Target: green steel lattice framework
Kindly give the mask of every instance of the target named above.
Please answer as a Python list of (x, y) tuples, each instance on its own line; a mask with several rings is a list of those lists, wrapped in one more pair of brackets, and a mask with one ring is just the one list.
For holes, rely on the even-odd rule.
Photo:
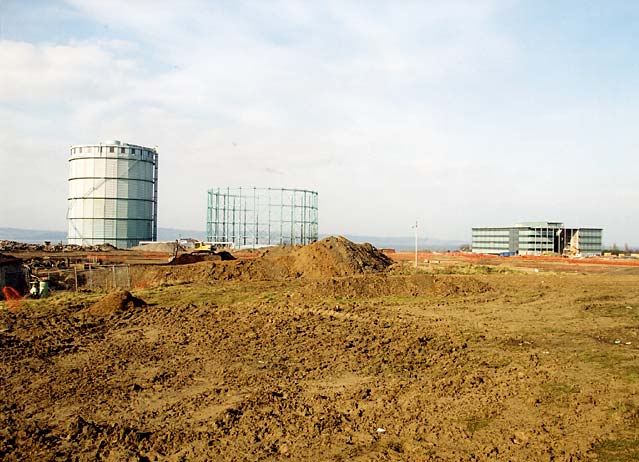
[(233, 242), (236, 247), (257, 247), (271, 245), (304, 245), (318, 240), (318, 193), (314, 191), (282, 188), (259, 188), (255, 187), (243, 188), (209, 188), (208, 195), (206, 241), (215, 242)]

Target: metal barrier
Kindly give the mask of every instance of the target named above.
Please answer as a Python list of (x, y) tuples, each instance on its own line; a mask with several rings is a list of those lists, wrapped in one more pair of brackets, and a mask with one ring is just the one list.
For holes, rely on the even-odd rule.
[(132, 285), (131, 282), (131, 274), (129, 265), (110, 265), (106, 266), (93, 266), (83, 269), (74, 268), (62, 269), (40, 270), (32, 274), (39, 279), (46, 279), (50, 281), (52, 288), (57, 288), (77, 291), (81, 289), (98, 290), (130, 289)]
[(117, 289), (131, 289), (131, 277), (129, 265), (112, 265), (108, 266), (93, 267), (86, 270), (78, 271), (78, 276), (76, 284), (76, 291), (78, 286), (82, 286), (91, 290), (98, 289), (108, 290)]

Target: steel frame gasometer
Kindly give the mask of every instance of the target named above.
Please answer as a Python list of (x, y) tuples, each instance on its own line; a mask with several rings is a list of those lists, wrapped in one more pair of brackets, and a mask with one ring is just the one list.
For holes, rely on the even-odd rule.
[(318, 240), (318, 193), (310, 190), (279, 188), (259, 188), (255, 187), (241, 188), (220, 187), (208, 189), (207, 223), (206, 230), (207, 240), (211, 242), (232, 242), (236, 248), (252, 248), (276, 245), (304, 245)]

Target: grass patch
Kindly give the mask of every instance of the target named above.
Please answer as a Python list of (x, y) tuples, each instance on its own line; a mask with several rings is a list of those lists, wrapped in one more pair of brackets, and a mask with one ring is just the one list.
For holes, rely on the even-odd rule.
[(497, 357), (486, 360), (484, 365), (489, 368), (493, 369), (497, 369), (504, 368), (508, 366), (512, 363), (512, 359), (511, 359), (507, 357), (503, 356), (501, 357)]
[(426, 274), (431, 275), (435, 274), (442, 275), (461, 274), (470, 275), (493, 274), (506, 274), (523, 273), (523, 271), (510, 267), (498, 266), (479, 264), (458, 263), (445, 260), (440, 260), (438, 264), (433, 261), (426, 263), (420, 262), (416, 270), (413, 262), (405, 262), (400, 266), (395, 266), (392, 270), (394, 274), (402, 275), (419, 274)]
[(582, 304), (581, 308), (584, 312), (593, 317), (622, 318), (627, 318), (631, 320), (635, 320), (639, 319), (639, 311), (631, 305), (624, 303), (589, 302)]
[[(279, 284), (273, 283), (256, 282), (239, 284), (235, 283), (216, 283), (215, 285), (204, 283), (167, 284), (151, 288), (132, 290), (135, 295), (143, 299), (147, 304), (160, 306), (193, 304), (197, 306), (211, 303), (228, 306), (240, 303), (262, 302), (267, 301), (276, 302), (281, 300), (283, 293)], [(49, 297), (42, 299), (25, 299), (20, 302), (19, 310), (28, 310), (43, 313), (49, 313), (64, 309), (79, 310), (90, 306), (104, 297), (111, 291), (99, 290), (91, 291), (54, 291)]]
[(625, 378), (626, 378), (631, 382), (636, 383), (639, 379), (639, 365), (628, 365), (630, 366), (626, 366), (621, 370), (623, 370), (625, 374)]
[(267, 292), (260, 295), (263, 302), (270, 303), (275, 303), (279, 301), (280, 299), (280, 294), (276, 292)]
[(499, 274), (510, 274), (518, 272), (512, 268), (498, 266), (463, 264), (454, 264), (452, 265), (440, 266), (433, 268), (433, 274), (455, 274), (476, 275)]
[(381, 446), (383, 449), (383, 453), (387, 455), (391, 455), (404, 452), (404, 448), (402, 443), (399, 439), (393, 438), (385, 439)]
[(580, 360), (586, 363), (592, 364), (596, 367), (603, 369), (612, 374), (620, 379), (633, 383), (639, 382), (639, 359), (636, 358), (636, 350), (628, 348), (627, 346), (611, 345), (600, 351), (583, 351), (578, 354)]
[[(626, 349), (622, 346), (614, 345), (606, 346), (599, 350), (582, 351), (578, 353), (579, 359), (586, 363), (591, 363), (597, 366), (611, 371), (616, 375), (622, 378), (631, 378), (639, 373), (639, 365), (628, 363), (634, 360), (634, 356), (635, 350)], [(615, 351), (610, 351), (614, 349)]]
[(490, 419), (478, 417), (474, 417), (467, 420), (466, 425), (466, 429), (468, 433), (472, 435), (477, 432), (487, 427), (490, 423)]
[(633, 430), (633, 437), (636, 433), (638, 437), (637, 430), (639, 430), (639, 407), (633, 403), (628, 401), (620, 401), (615, 404), (611, 410), (612, 413), (615, 413), (621, 416), (623, 420), (629, 428), (629, 430)]
[(389, 306), (394, 306), (399, 305), (404, 306), (408, 305), (423, 304), (426, 302), (430, 304), (436, 303), (439, 299), (443, 300), (445, 297), (435, 297), (431, 295), (403, 295), (389, 295), (378, 297), (371, 298), (369, 301), (377, 302)]
[(175, 304), (188, 304), (199, 305), (207, 303), (213, 303), (221, 305), (233, 305), (238, 303), (261, 302), (279, 299), (279, 292), (273, 290), (273, 285), (261, 284), (218, 284), (214, 285), (199, 283), (173, 286), (164, 286), (136, 291), (135, 294), (151, 304), (157, 304), (161, 306)]
[(631, 439), (617, 440), (604, 440), (600, 442), (593, 447), (593, 451), (597, 454), (599, 460), (610, 462), (620, 462), (635, 461), (639, 460), (639, 440), (635, 438)]
[(569, 384), (558, 382), (548, 382), (543, 384), (542, 383), (542, 388), (551, 396), (561, 396), (570, 394), (575, 393), (579, 393), (580, 389), (577, 385), (573, 384)]
[(94, 292), (88, 292), (82, 291), (78, 292), (64, 291), (55, 291), (48, 297), (40, 299), (32, 299), (26, 298), (20, 301), (19, 307), (19, 311), (27, 310), (45, 314), (59, 311), (63, 309), (79, 310), (88, 307), (102, 298), (107, 293), (102, 291)]

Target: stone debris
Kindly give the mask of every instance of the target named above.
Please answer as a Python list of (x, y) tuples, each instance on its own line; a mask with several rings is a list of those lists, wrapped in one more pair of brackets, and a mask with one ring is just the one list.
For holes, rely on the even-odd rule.
[(51, 244), (41, 243), (43, 244), (28, 243), (6, 240), (0, 240), (0, 251), (11, 252), (79, 252), (83, 251), (98, 252), (103, 252), (117, 250), (115, 247), (109, 244), (94, 245), (90, 246), (83, 246), (72, 244), (62, 244), (64, 243)]

